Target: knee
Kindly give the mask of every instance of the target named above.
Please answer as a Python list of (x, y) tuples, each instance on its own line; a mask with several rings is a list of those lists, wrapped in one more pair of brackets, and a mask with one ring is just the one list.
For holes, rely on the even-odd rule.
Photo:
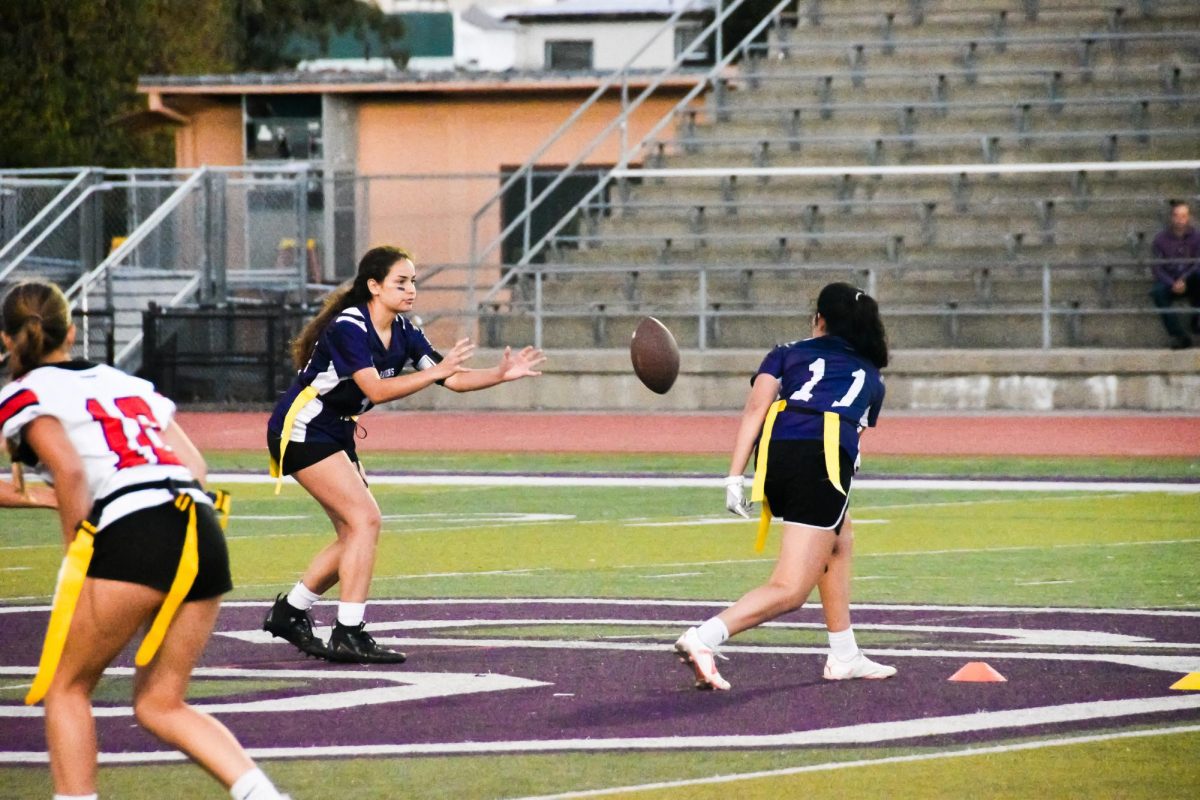
[(158, 730), (163, 726), (163, 722), (174, 712), (183, 707), (182, 698), (164, 698), (151, 695), (146, 695), (135, 698), (133, 708), (135, 718), (139, 725), (152, 733)]
[(346, 519), (346, 526), (353, 538), (373, 540), (377, 539), (382, 525), (382, 517), (378, 508), (373, 507), (357, 510)]
[(795, 584), (780, 582), (774, 582), (772, 585), (779, 597), (779, 603), (783, 608), (781, 613), (785, 613), (800, 608), (806, 600), (811, 588), (807, 591)]

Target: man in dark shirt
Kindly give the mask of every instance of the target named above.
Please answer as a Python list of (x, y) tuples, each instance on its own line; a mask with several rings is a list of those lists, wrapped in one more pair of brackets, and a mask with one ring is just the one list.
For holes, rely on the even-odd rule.
[(1173, 201), (1171, 207), (1170, 223), (1154, 238), (1152, 248), (1155, 261), (1153, 268), (1155, 282), (1150, 293), (1156, 307), (1163, 310), (1160, 315), (1166, 330), (1171, 339), (1170, 348), (1181, 349), (1192, 346), (1193, 342), (1183, 322), (1190, 318), (1192, 332), (1200, 333), (1200, 316), (1194, 313), (1188, 315), (1173, 312), (1170, 308), (1173, 303), (1186, 297), (1193, 309), (1200, 308), (1200, 232), (1190, 224), (1190, 209), (1185, 201)]

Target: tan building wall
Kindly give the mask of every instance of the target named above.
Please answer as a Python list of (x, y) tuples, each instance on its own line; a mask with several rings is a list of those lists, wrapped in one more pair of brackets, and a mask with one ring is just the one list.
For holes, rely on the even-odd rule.
[(176, 167), (193, 168), (201, 165), (220, 166), (238, 166), (244, 163), (243, 116), (240, 98), (221, 97), (217, 100), (191, 99), (169, 104), (188, 116), (188, 124), (175, 129)]
[[(555, 86), (490, 84), (482, 87), (455, 83), (436, 89), (414, 85), (337, 87), (336, 95), (356, 107), (357, 153), (355, 172), (362, 182), (357, 201), (359, 251), (378, 244), (397, 244), (413, 251), (420, 272), (423, 265), (466, 265), (471, 259), (471, 217), (500, 187), (501, 169), (520, 166), (560, 126), (596, 88), (595, 81), (567, 81)], [(183, 169), (207, 165), (236, 166), (244, 163), (242, 96), (263, 93), (323, 93), (332, 87), (309, 84), (298, 86), (250, 86), (141, 87), (152, 99), (186, 116), (188, 122), (176, 131), (176, 164)], [(467, 309), (473, 286), (484, 292), (499, 276), (495, 267), (472, 274), (464, 268), (449, 267), (425, 284), (418, 311)], [(568, 165), (620, 112), (620, 95), (614, 91), (591, 108), (539, 162), (551, 169)], [(630, 119), (626, 141), (635, 143), (673, 106), (688, 88), (687, 83), (662, 87)], [(615, 131), (585, 160), (587, 165), (608, 166), (617, 161), (622, 140)], [(476, 233), (481, 247), (500, 234), (500, 206), (497, 202)], [(437, 326), (442, 335), (477, 335), (474, 329), (451, 315)], [(498, 247), (486, 260), (499, 265)], [(630, 96), (636, 96), (642, 87), (631, 85)], [(353, 266), (338, 264), (343, 275)]]

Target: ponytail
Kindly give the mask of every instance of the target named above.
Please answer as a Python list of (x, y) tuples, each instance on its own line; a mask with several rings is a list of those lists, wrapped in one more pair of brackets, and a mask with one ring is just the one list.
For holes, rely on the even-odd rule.
[(392, 266), (400, 260), (411, 259), (411, 255), (405, 250), (388, 245), (369, 250), (360, 260), (355, 278), (342, 285), (327, 297), (317, 315), (308, 322), (292, 343), (291, 352), (293, 363), (297, 371), (302, 370), (311, 357), (318, 338), (330, 322), (346, 308), (364, 304), (372, 298), (367, 281), (372, 280), (382, 284)]
[(55, 285), (46, 281), (34, 280), (19, 283), (6, 294), (2, 306), (3, 330), (12, 343), (8, 356), (9, 371), (14, 378), (18, 378), (42, 364), (46, 356), (61, 348), (66, 340), (71, 327), (70, 307), (61, 290)]
[(889, 361), (887, 338), (876, 300), (850, 284), (833, 282), (822, 289), (817, 302), (817, 312), (825, 319), (826, 333), (842, 338), (852, 345), (857, 352), (875, 365), (879, 369), (886, 367)]

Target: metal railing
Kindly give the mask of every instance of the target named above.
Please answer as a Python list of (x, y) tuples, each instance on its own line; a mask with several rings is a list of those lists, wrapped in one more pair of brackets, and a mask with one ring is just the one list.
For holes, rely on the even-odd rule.
[[(670, 109), (633, 145), (622, 147), (616, 169), (622, 168), (673, 119), (677, 110), (692, 102), (724, 70), (737, 58), (771, 25), (777, 24), (782, 10), (795, 0), (780, 0), (744, 37), (738, 44), (717, 61), (705, 74), (698, 76), (692, 88)], [(562, 172), (550, 186), (524, 209), (521, 216), (527, 216), (539, 204), (611, 134), (617, 126), (625, 125), (629, 116), (669, 77), (676, 73), (681, 64), (739, 8), (743, 0), (735, 0), (732, 4), (724, 7), (711, 24), (697, 35), (688, 48), (624, 109), (620, 115), (606, 126)], [(516, 266), (524, 267), (572, 220), (579, 211), (607, 189), (616, 171), (609, 171), (539, 240), (527, 248)], [(473, 263), (479, 264), (515, 226), (522, 217), (518, 217), (484, 250), (473, 256)], [(482, 302), (488, 302), (506, 287), (520, 270), (512, 270), (485, 295)]]
[[(1087, 345), (1078, 329), (1083, 317), (1134, 316), (1155, 327), (1160, 314), (1192, 315), (1190, 307), (1167, 310), (1114, 300), (1112, 284), (1121, 270), (1149, 285), (1148, 267), (1157, 262), (1151, 259), (1102, 259), (1090, 262), (1027, 260), (977, 266), (955, 265), (921, 266), (923, 272), (971, 278), (971, 296), (953, 298), (944, 290), (938, 302), (891, 302), (881, 284), (883, 278), (900, 287), (913, 266), (878, 261), (808, 265), (695, 263), (670, 265), (637, 263), (540, 266), (526, 274), (525, 300), (491, 301), (480, 310), (482, 328), (493, 331), (500, 319), (532, 319), (536, 342), (547, 322), (555, 320), (590, 320), (594, 347), (613, 347), (607, 332), (623, 321), (629, 329), (639, 319), (652, 314), (674, 327), (682, 347), (703, 350), (724, 346), (719, 332), (722, 321), (741, 319), (794, 319), (801, 312), (792, 298), (779, 297), (773, 303), (753, 300), (746, 285), (752, 275), (777, 275), (795, 279), (797, 287), (837, 279), (851, 279), (879, 300), (886, 317), (938, 317), (945, 322), (950, 340), (956, 341), (961, 321), (983, 317), (1023, 317), (1038, 321), (1035, 337), (1040, 348)], [(587, 302), (556, 302), (547, 299), (547, 282), (554, 277), (610, 277), (620, 285), (594, 288)], [(1107, 299), (1089, 304), (1076, 298), (1056, 296), (1056, 284), (1072, 275), (1094, 281), (1094, 291)], [(991, 297), (994, 284), (1014, 280), (1035, 283), (1037, 297), (1024, 302), (1001, 302)], [(659, 280), (675, 280), (681, 300), (664, 299), (661, 289), (653, 299), (637, 291), (636, 282), (657, 276)], [(715, 281), (735, 277), (744, 285), (732, 294), (714, 289)], [(1056, 341), (1054, 323), (1065, 319), (1069, 327), (1065, 342)], [(485, 335), (484, 345), (499, 346), (500, 340), (494, 333)], [(557, 342), (543, 342), (537, 346), (563, 346)]]
[[(624, 65), (608, 76), (575, 110), (477, 210), (471, 220), (470, 256), (472, 263), (481, 263), (518, 226), (522, 226), (526, 247), (530, 236), (531, 204), (540, 204), (555, 186), (546, 189), (534, 202), (532, 195), (532, 178), (541, 158), (573, 128), (578, 120), (608, 93), (619, 87), (623, 111), (619, 122), (623, 148), (626, 133), (629, 84), (631, 78), (644, 74), (634, 69), (634, 65), (663, 34), (673, 31), (676, 24), (684, 14), (709, 9), (710, 3), (706, 0), (688, 0), (680, 5), (629, 58)], [(508, 191), (522, 181), (525, 185), (526, 212), (514, 220), (493, 240), (478, 250), (478, 230), (481, 220), (492, 211)], [(696, 43), (703, 39), (701, 34), (686, 51), (677, 58), (668, 71), (673, 71), (685, 62), (684, 56), (694, 53)], [(717, 52), (720, 59), (722, 45), (718, 35)], [(733, 7), (738, 5), (744, 0), (734, 0)]]

